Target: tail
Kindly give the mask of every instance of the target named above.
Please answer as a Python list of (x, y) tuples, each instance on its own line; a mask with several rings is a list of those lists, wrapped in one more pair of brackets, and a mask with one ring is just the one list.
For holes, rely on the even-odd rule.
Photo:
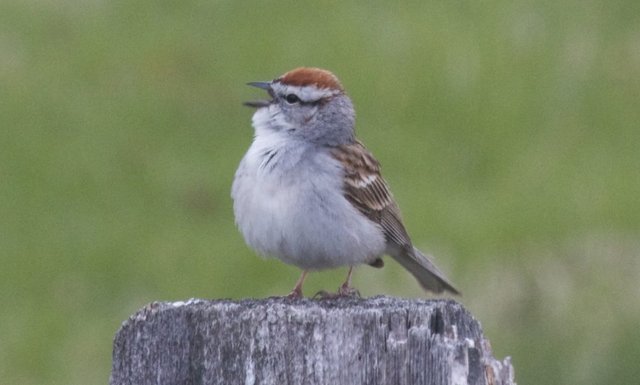
[(432, 263), (430, 259), (414, 247), (409, 251), (404, 251), (397, 253), (393, 253), (392, 257), (413, 275), (424, 289), (436, 293), (441, 293), (446, 290), (453, 294), (460, 295), (461, 293), (456, 289), (453, 286), (439, 269)]

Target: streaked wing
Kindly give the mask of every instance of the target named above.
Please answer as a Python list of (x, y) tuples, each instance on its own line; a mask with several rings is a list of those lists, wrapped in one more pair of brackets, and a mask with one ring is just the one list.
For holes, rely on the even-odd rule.
[[(380, 165), (362, 143), (357, 141), (353, 144), (338, 146), (332, 151), (333, 156), (343, 164), (345, 172), (344, 179), (344, 189), (345, 197), (361, 212), (370, 219), (381, 226), (388, 244), (393, 247), (387, 250), (392, 257), (413, 274), (423, 288), (438, 293), (447, 290), (454, 294), (460, 294), (458, 292), (428, 257), (412, 246), (410, 239), (402, 222), (398, 206), (395, 202), (387, 184), (380, 174)], [(375, 262), (374, 266), (383, 264), (381, 260)]]
[(364, 146), (361, 142), (357, 141), (351, 144), (342, 145), (333, 149), (332, 155), (344, 165), (345, 172), (344, 181), (345, 197), (368, 218), (380, 225), (384, 232), (387, 241), (403, 248), (412, 249), (411, 242), (402, 222), (399, 209), (386, 182), (380, 174), (380, 164)]

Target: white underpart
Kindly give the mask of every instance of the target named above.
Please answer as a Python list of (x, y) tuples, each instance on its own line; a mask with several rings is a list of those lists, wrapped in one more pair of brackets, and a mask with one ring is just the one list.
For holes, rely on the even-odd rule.
[[(264, 136), (269, 136), (269, 140), (283, 141), (287, 139), (285, 136), (271, 136), (270, 133), (273, 133), (274, 129), (267, 127), (278, 127), (279, 130), (288, 130), (294, 128), (291, 124), (286, 121), (283, 114), (278, 112), (277, 107), (271, 105), (271, 106), (257, 110), (252, 119), (252, 124), (255, 129), (255, 137)], [(271, 144), (271, 146), (276, 146), (276, 144)]]
[[(385, 251), (385, 240), (382, 230), (358, 211), (343, 195), (343, 172), (340, 164), (326, 151), (311, 150), (309, 145), (291, 138), (286, 131), (268, 128), (275, 121), (269, 108), (260, 108), (254, 115), (255, 136), (254, 141), (239, 166), (232, 189), (236, 222), (247, 243), (261, 254), (275, 257), (304, 269), (320, 269), (371, 262)], [(267, 163), (266, 158), (276, 153)]]
[(302, 86), (295, 86), (278, 83), (274, 83), (273, 88), (276, 93), (281, 95), (294, 94), (300, 98), (304, 102), (313, 102), (325, 98), (339, 94), (340, 90), (328, 88), (319, 88), (314, 85)]

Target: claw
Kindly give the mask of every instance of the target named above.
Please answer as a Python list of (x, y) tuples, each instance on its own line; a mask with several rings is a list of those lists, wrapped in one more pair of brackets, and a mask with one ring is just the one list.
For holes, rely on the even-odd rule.
[(343, 284), (339, 289), (337, 294), (341, 297), (348, 297), (361, 298), (361, 295), (358, 289), (348, 286)]
[(284, 297), (290, 300), (294, 300), (303, 298), (303, 294), (301, 290), (296, 290), (299, 288), (296, 288), (293, 290), (286, 296)]
[(311, 298), (316, 299), (327, 299), (336, 298), (337, 295), (332, 293), (330, 293), (324, 290), (320, 290)]
[(294, 288), (285, 298), (292, 300), (296, 299), (300, 299), (303, 298), (302, 286), (306, 277), (307, 273), (307, 271), (303, 271)]
[(313, 299), (326, 300), (342, 298), (361, 298), (361, 294), (358, 290), (354, 288), (343, 284), (336, 293), (331, 293), (324, 290), (319, 291), (312, 297)]
[(333, 299), (349, 297), (350, 298), (361, 298), (361, 295), (359, 291), (351, 286), (351, 278), (353, 269), (353, 265), (349, 269), (346, 280), (340, 287), (336, 293), (330, 293), (324, 290), (318, 292), (311, 298), (324, 300), (325, 299)]

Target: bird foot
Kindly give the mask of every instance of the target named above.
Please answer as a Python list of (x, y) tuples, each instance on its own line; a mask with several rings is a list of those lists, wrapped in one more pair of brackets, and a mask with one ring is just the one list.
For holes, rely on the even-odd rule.
[(313, 299), (317, 299), (324, 300), (328, 299), (349, 298), (361, 298), (360, 292), (356, 289), (352, 287), (346, 285), (342, 285), (336, 293), (332, 293), (322, 290), (316, 293), (313, 297)]
[(347, 285), (343, 285), (338, 289), (338, 294), (343, 297), (354, 297), (361, 298), (361, 296), (360, 291), (355, 288)]
[(303, 298), (303, 294), (301, 289), (296, 287), (296, 288), (289, 293), (289, 294), (284, 297), (285, 298), (289, 300), (294, 300), (301, 299)]

